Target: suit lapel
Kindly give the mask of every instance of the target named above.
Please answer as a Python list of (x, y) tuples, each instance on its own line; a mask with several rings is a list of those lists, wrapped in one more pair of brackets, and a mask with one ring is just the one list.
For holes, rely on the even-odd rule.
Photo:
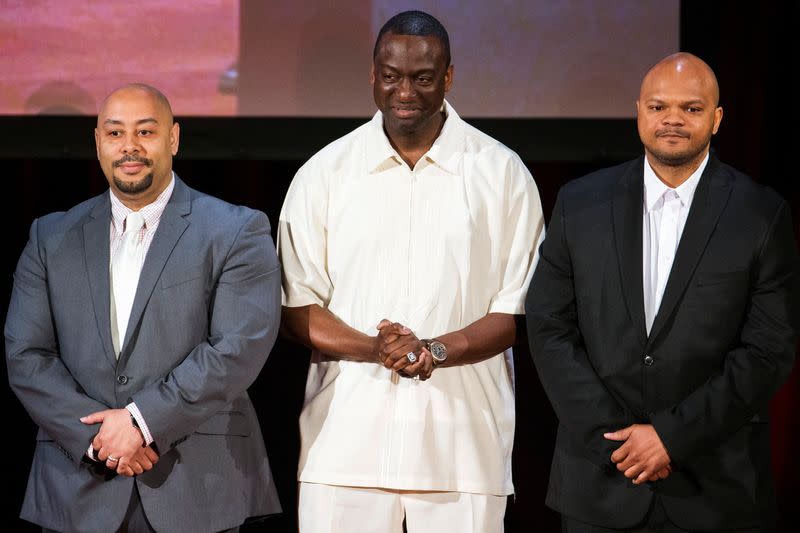
[(127, 356), (130, 349), (129, 341), (134, 332), (138, 329), (144, 310), (165, 265), (179, 239), (189, 224), (183, 217), (191, 212), (190, 189), (176, 176), (175, 186), (170, 199), (161, 216), (158, 228), (146, 256), (140, 275), (138, 284), (120, 357), (120, 361)]
[(702, 256), (710, 237), (729, 198), (731, 186), (728, 178), (719, 171), (719, 162), (711, 156), (698, 184), (670, 273), (662, 300), (651, 329), (648, 345), (652, 344), (672, 314), (677, 304), (681, 299), (699, 261)]
[(620, 269), (622, 292), (633, 325), (642, 343), (646, 342), (646, 329), (644, 313), (643, 291), (642, 254), (643, 171), (643, 156), (631, 165), (616, 185), (613, 200), (613, 215), (614, 233)]
[(107, 361), (115, 368), (117, 363), (111, 339), (110, 310), (110, 260), (109, 255), (110, 237), (109, 233), (111, 216), (110, 200), (107, 192), (99, 200), (97, 204), (90, 213), (90, 219), (83, 227), (85, 261), (87, 270), (92, 301), (99, 334)]

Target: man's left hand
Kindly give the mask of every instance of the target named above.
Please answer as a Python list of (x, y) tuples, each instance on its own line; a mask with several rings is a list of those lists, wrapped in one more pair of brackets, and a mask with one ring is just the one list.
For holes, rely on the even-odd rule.
[(427, 348), (422, 348), (418, 361), (416, 363), (406, 366), (397, 373), (403, 377), (410, 378), (418, 377), (419, 381), (424, 381), (430, 378), (434, 368), (432, 355)]
[(81, 418), (81, 422), (88, 425), (100, 423), (101, 427), (91, 443), (96, 451), (95, 455), (101, 461), (106, 462), (108, 467), (115, 470), (120, 459), (133, 457), (143, 447), (144, 443), (142, 436), (139, 430), (132, 425), (130, 413), (126, 408), (112, 409), (96, 412)]
[[(424, 346), (412, 330), (399, 323), (394, 323), (384, 318), (378, 325), (379, 335), (378, 353), (385, 368), (398, 372), (418, 362)], [(418, 359), (413, 363), (407, 359), (407, 354), (413, 352)]]
[(158, 462), (159, 458), (158, 454), (150, 446), (139, 448), (137, 453), (130, 457), (124, 457), (119, 460), (116, 470), (118, 474), (128, 477), (132, 477), (143, 473), (152, 469), (154, 465)]
[(649, 424), (635, 424), (611, 433), (603, 434), (606, 439), (617, 441), (624, 441), (624, 443), (612, 453), (611, 458), (621, 472), (635, 484), (639, 484), (664, 477), (663, 473), (671, 461), (668, 453), (654, 427)]
[[(433, 359), (430, 352), (411, 329), (399, 323), (394, 323), (384, 318), (378, 325), (379, 356), (384, 366), (393, 370), (403, 377), (410, 378), (416, 378), (422, 381), (429, 379), (433, 370)], [(414, 363), (410, 363), (407, 358), (408, 352), (414, 352), (418, 360)]]

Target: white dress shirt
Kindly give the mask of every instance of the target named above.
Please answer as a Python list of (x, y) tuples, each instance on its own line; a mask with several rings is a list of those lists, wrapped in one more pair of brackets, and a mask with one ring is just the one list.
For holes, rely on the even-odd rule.
[(672, 188), (659, 179), (645, 156), (644, 165), (644, 182), (643, 237), (643, 295), (647, 333), (649, 334), (661, 302), (674, 259), (691, 206), (696, 188), (708, 161), (708, 153), (698, 168), (689, 178), (676, 188)]
[[(279, 251), (284, 270), (283, 306), (298, 307), (317, 303), (354, 328), (374, 337), (377, 323), (384, 318), (406, 324), (421, 338), (435, 337), (462, 328), (491, 313), (524, 314), (524, 300), (545, 232), (539, 193), (528, 170), (513, 151), (462, 121), (449, 104), (445, 103), (447, 118), (435, 143), (411, 170), (386, 138), (380, 111), (372, 120), (318, 152), (297, 173), (287, 195), (279, 221)], [(428, 382), (404, 378), (378, 364), (329, 359), (316, 351), (312, 355), (301, 422), (300, 482), (396, 489), (450, 491), (500, 495), (512, 494), (511, 461), (515, 417), (512, 381), (505, 354), (500, 353), (480, 363), (436, 369)]]

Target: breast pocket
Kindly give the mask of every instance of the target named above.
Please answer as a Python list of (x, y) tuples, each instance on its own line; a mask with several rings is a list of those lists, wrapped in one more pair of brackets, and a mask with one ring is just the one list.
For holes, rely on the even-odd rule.
[(749, 271), (731, 271), (727, 272), (699, 272), (696, 276), (695, 286), (702, 287), (727, 284), (725, 285), (731, 285), (740, 284), (744, 285), (748, 283), (749, 277)]
[[(698, 272), (693, 283), (687, 291), (685, 299), (685, 310), (690, 317), (693, 325), (700, 330), (704, 327), (712, 328), (706, 332), (715, 331), (729, 322), (738, 324), (745, 311), (750, 291), (749, 271), (714, 271)], [(726, 317), (726, 321), (721, 321), (719, 317)]]
[(205, 268), (201, 265), (195, 265), (195, 266), (167, 271), (166, 270), (162, 273), (161, 280), (161, 289), (167, 289), (175, 287), (197, 280), (201, 280), (205, 278)]

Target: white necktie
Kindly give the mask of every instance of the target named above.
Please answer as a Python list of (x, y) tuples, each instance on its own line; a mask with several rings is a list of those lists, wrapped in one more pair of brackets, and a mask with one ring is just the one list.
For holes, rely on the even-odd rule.
[(111, 271), (112, 298), (111, 305), (111, 312), (112, 340), (115, 352), (118, 358), (124, 341), (133, 302), (138, 284), (141, 269), (144, 246), (141, 231), (144, 225), (144, 217), (138, 212), (132, 212), (126, 217), (124, 234), (112, 260)]

